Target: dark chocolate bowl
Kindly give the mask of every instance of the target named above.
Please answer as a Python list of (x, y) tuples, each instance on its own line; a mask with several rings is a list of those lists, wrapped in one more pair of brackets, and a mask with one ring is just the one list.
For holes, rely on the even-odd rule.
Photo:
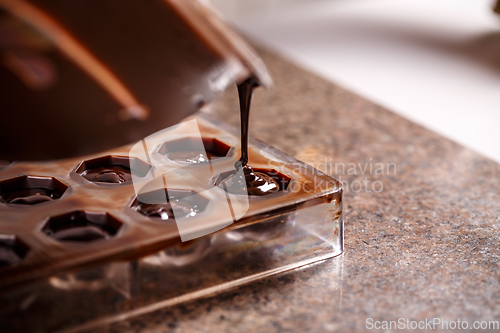
[(263, 86), (271, 82), (264, 66), (242, 39), (236, 34), (214, 12), (199, 1), (147, 0), (138, 1), (86, 0), (65, 1), (61, 0), (10, 0), (0, 2), (0, 21), (10, 29), (0, 29), (0, 50), (4, 59), (0, 66), (0, 100), (2, 104), (2, 120), (0, 124), (1, 160), (40, 160), (64, 158), (94, 153), (137, 141), (157, 131), (175, 124), (221, 94), (230, 85), (241, 82), (251, 76), (257, 77)]

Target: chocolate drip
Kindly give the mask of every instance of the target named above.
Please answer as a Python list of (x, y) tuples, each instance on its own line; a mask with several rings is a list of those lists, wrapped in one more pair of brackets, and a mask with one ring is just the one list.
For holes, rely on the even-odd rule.
[[(272, 177), (260, 172), (254, 172), (250, 166), (247, 166), (248, 160), (248, 133), (250, 114), (250, 108), (253, 91), (259, 85), (257, 79), (252, 77), (238, 85), (239, 100), (240, 104), (241, 130), (241, 156), (239, 160), (235, 165), (236, 169), (243, 168), (246, 186), (248, 194), (260, 196), (272, 193), (279, 190), (279, 185)], [(232, 179), (228, 187), (228, 189), (243, 185), (242, 180)]]
[(241, 156), (239, 160), (241, 167), (245, 167), (248, 162), (248, 130), (249, 126), (250, 106), (254, 88), (259, 85), (256, 79), (252, 77), (246, 80), (238, 85), (238, 90), (240, 106), (241, 137)]

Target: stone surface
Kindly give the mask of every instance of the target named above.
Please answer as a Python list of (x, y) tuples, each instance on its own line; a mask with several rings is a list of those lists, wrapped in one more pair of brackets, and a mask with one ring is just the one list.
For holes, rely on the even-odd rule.
[[(338, 86), (325, 81), (294, 66), (277, 56), (262, 50), (261, 54), (275, 81), (275, 87), (267, 92), (260, 88), (254, 97), (251, 119), (250, 134), (340, 179), (345, 182), (345, 252), (342, 256), (291, 272), (259, 281), (204, 300), (199, 300), (100, 328), (95, 332), (286, 332), (365, 331), (367, 318), (396, 321), (400, 318), (419, 321), (436, 317), (452, 321), (500, 320), (500, 165), (372, 103)], [(231, 91), (210, 110), (229, 123), (238, 126), (239, 116), (236, 91)]]

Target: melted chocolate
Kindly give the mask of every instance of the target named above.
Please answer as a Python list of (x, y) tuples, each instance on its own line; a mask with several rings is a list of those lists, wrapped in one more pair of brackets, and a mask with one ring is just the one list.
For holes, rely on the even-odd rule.
[(60, 241), (89, 242), (108, 239), (114, 236), (123, 224), (107, 213), (95, 212), (88, 212), (79, 210), (56, 216), (50, 217), (42, 231), (50, 237), (56, 240)]
[(195, 152), (174, 152), (166, 154), (168, 155), (166, 156), (171, 160), (178, 162), (185, 163), (205, 163), (212, 159), (213, 157), (217, 157), (217, 155), (212, 154), (208, 152), (205, 153), (207, 154), (203, 154)]
[(255, 171), (247, 165), (243, 169), (244, 180), (240, 172), (230, 176), (221, 182), (219, 186), (223, 187), (228, 192), (234, 194), (246, 194), (250, 195), (261, 196), (273, 193), (279, 191), (280, 189), (278, 182), (270, 176), (264, 173)]
[(57, 199), (61, 196), (61, 192), (42, 188), (35, 188), (33, 189), (11, 192), (1, 197), (6, 203), (15, 204), (28, 205), (32, 205)]
[(92, 182), (111, 183), (121, 184), (132, 180), (130, 169), (122, 166), (116, 165), (109, 166), (103, 167), (87, 170), (82, 174), (83, 177)]
[(248, 130), (249, 126), (250, 106), (254, 88), (258, 86), (258, 81), (254, 78), (250, 78), (238, 85), (238, 89), (240, 108), (241, 137), (241, 156), (239, 160), (241, 167), (245, 167), (248, 162)]
[(168, 203), (156, 204), (150, 204), (142, 203), (138, 206), (137, 211), (146, 216), (154, 218), (158, 218), (164, 221), (171, 220), (175, 220), (173, 209), (177, 212), (181, 211), (183, 216), (187, 217), (194, 216), (201, 211), (197, 204), (184, 201), (180, 201), (177, 199), (172, 199)]
[(163, 204), (149, 204), (143, 203), (138, 206), (137, 211), (146, 216), (154, 218), (158, 218), (164, 221), (174, 219), (173, 211), (169, 203)]
[[(238, 85), (238, 90), (240, 106), (241, 128), (241, 156), (239, 160), (235, 165), (236, 169), (243, 168), (246, 186), (248, 194), (260, 196), (272, 193), (279, 190), (279, 185), (272, 177), (260, 172), (254, 172), (250, 166), (247, 166), (248, 160), (248, 134), (251, 100), (254, 88), (259, 85), (256, 78), (250, 78)], [(229, 184), (225, 184), (229, 190), (237, 190), (235, 187), (239, 186), (241, 188), (242, 184), (240, 179), (233, 179)]]
[(77, 226), (70, 228), (61, 230), (54, 233), (52, 237), (57, 240), (62, 241), (73, 241), (88, 242), (97, 240), (102, 239), (108, 239), (109, 237), (108, 233), (101, 229), (95, 226), (89, 225), (84, 226)]
[(255, 172), (248, 166), (243, 167), (248, 194), (260, 196), (268, 194), (279, 191), (280, 188), (277, 182), (270, 176), (264, 173), (260, 172)]

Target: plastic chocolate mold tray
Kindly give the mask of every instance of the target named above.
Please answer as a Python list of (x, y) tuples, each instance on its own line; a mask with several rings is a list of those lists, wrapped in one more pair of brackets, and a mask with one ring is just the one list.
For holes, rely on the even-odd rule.
[[(268, 174), (278, 182), (281, 190), (264, 196), (247, 196), (248, 208), (238, 217), (221, 213), (230, 201), (230, 195), (218, 185), (234, 172), (226, 166), (233, 165), (240, 153), (239, 132), (219, 121), (202, 114), (195, 117), (207, 154), (200, 158), (198, 153), (185, 155), (175, 146), (191, 146), (192, 133), (186, 133), (180, 125), (155, 134), (147, 143), (149, 155), (133, 154), (135, 144), (87, 157), (40, 163), (12, 163), (0, 170), (0, 325), (5, 332), (76, 331), (145, 313), (186, 301), (208, 296), (239, 285), (338, 255), (343, 251), (342, 187), (340, 182), (266, 144), (250, 139), (249, 164), (254, 170)], [(179, 208), (188, 221), (198, 221), (204, 227), (206, 235), (183, 242), (181, 230), (172, 212)], [(168, 184), (155, 182), (160, 172), (158, 161), (162, 162), (166, 169), (188, 173), (186, 179)], [(203, 178), (203, 189), (192, 184), (191, 178)], [(142, 190), (136, 193), (136, 181), (142, 184)], [(228, 200), (213, 200), (214, 193)], [(168, 202), (155, 199), (168, 197)]]

